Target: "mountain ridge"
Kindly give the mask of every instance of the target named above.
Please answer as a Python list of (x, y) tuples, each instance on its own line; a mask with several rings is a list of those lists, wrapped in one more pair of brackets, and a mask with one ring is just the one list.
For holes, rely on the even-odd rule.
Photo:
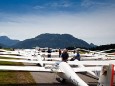
[(81, 47), (90, 48), (91, 47), (90, 44), (89, 44), (83, 40), (81, 39), (76, 38), (69, 34), (57, 34), (43, 33), (45, 34), (41, 34), (37, 36), (34, 38), (27, 39), (18, 43), (12, 47), (17, 48), (30, 48), (38, 46), (40, 47), (44, 47), (57, 48), (64, 48), (70, 46)]
[(11, 39), (7, 36), (0, 36), (0, 43), (7, 46), (12, 46), (19, 42), (19, 40)]

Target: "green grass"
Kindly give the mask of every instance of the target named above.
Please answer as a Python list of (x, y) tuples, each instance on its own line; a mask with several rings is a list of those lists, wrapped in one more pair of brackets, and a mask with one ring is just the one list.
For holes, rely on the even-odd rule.
[[(26, 84), (31, 83), (29, 84), (34, 83), (35, 83), (35, 82), (30, 73), (28, 72), (22, 72), (16, 71), (18, 72), (14, 71), (1, 71), (0, 69), (0, 86), (2, 85), (3, 86), (5, 85), (6, 86), (6, 85), (9, 86), (8, 84)], [(24, 65), (22, 63), (8, 62), (0, 61), (0, 65)]]
[[(0, 61), (0, 65), (24, 65), (22, 63), (18, 63), (5, 61)], [(0, 57), (0, 59), (13, 59), (13, 58), (4, 57)], [(15, 61), (17, 59), (15, 58), (14, 58)]]
[(31, 83), (35, 83), (35, 82), (29, 72), (7, 72), (9, 71), (5, 72), (3, 71), (1, 72), (0, 73), (0, 84), (24, 84)]
[(0, 56), (0, 59), (20, 59), (18, 58), (6, 57)]

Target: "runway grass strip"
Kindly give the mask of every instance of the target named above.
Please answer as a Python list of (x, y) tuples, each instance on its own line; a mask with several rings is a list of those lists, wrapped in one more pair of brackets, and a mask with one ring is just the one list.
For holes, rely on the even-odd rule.
[[(22, 72), (16, 71), (18, 72), (11, 71), (13, 72), (9, 71), (1, 71), (0, 69), (0, 86), (9, 86), (10, 84), (14, 84), (15, 85), (16, 83), (16, 86), (19, 84), (27, 84), (35, 83), (35, 82), (30, 73), (28, 72)], [(0, 61), (0, 65), (24, 65), (21, 63), (7, 62), (4, 62)], [(21, 86), (22, 85), (20, 85), (20, 86)]]

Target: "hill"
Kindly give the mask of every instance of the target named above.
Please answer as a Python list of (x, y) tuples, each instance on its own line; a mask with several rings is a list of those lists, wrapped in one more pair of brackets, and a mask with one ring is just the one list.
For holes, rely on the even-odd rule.
[(12, 46), (19, 42), (19, 40), (15, 40), (11, 39), (6, 36), (0, 36), (0, 43), (7, 46)]
[(76, 38), (69, 34), (52, 34), (47, 33), (39, 35), (34, 38), (28, 39), (25, 40), (20, 42), (13, 46), (15, 48), (32, 48), (37, 46), (42, 47), (58, 48), (64, 48), (70, 46), (78, 47), (89, 48), (91, 47), (88, 43), (80, 39)]

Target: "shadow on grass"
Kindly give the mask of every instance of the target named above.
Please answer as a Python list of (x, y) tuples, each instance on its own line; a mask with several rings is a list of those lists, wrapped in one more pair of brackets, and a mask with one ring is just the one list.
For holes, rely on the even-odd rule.
[[(25, 83), (23, 84), (0, 84), (0, 86), (76, 86), (70, 83)], [(89, 82), (88, 81), (88, 86), (97, 86), (97, 83), (93, 82), (95, 83)], [(112, 86), (115, 86), (115, 82), (114, 85)]]
[[(0, 86), (70, 86), (70, 84), (63, 84), (59, 83), (61, 84), (57, 83), (35, 83), (37, 84), (33, 83), (28, 83), (30, 84), (0, 84)], [(72, 84), (72, 86), (73, 86), (73, 85)]]
[[(26, 83), (28, 84), (24, 83), (25, 84), (0, 84), (0, 86), (76, 86), (70, 83), (28, 83), (30, 84)], [(91, 86), (97, 86), (97, 84), (95, 83), (90, 83), (90, 81), (88, 85)], [(115, 86), (115, 85), (114, 84), (114, 86)]]

